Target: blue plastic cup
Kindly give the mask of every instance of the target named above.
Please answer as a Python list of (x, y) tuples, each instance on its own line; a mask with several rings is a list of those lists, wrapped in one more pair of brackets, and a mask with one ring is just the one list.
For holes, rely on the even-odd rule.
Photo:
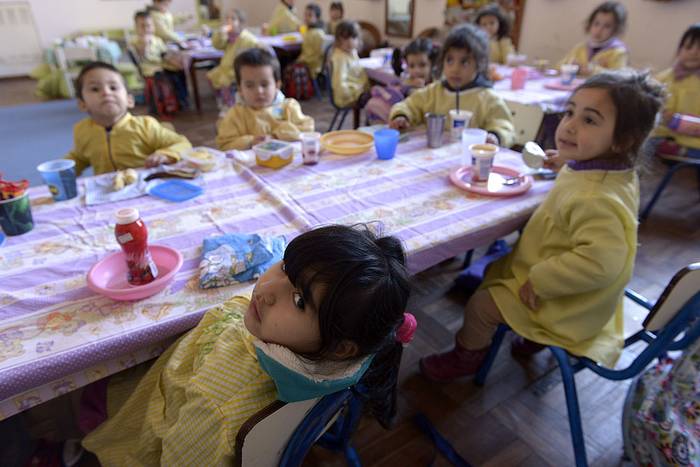
[(68, 159), (59, 159), (41, 163), (37, 168), (48, 187), (55, 201), (67, 200), (77, 196), (77, 189), (75, 169), (75, 161)]
[(399, 140), (400, 131), (393, 129), (382, 129), (376, 131), (374, 134), (374, 138), (375, 148), (378, 158), (382, 160), (388, 160), (394, 157)]

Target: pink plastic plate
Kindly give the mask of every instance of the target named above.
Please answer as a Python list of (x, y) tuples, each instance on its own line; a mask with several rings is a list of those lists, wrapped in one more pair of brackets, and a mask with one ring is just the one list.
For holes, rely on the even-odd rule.
[(127, 269), (126, 262), (123, 252), (119, 251), (109, 255), (93, 265), (87, 275), (87, 285), (93, 291), (117, 301), (127, 301), (144, 299), (162, 291), (173, 279), (183, 262), (182, 256), (177, 250), (161, 245), (150, 245), (149, 250), (158, 269), (158, 276), (156, 280), (148, 284), (140, 286), (132, 286), (127, 281)]
[(552, 80), (544, 84), (544, 88), (555, 90), (568, 91), (572, 91), (584, 82), (584, 80), (576, 78), (572, 83), (568, 84), (564, 84), (559, 80)]
[[(493, 166), (487, 182), (472, 182), (472, 166), (464, 166), (453, 170), (450, 174), (450, 179), (453, 184), (462, 189), (471, 192), (487, 196), (507, 197), (519, 195), (528, 191), (532, 185), (532, 176), (521, 176), (517, 170), (501, 166)], [(517, 178), (517, 183), (511, 184), (505, 184), (512, 179)]]

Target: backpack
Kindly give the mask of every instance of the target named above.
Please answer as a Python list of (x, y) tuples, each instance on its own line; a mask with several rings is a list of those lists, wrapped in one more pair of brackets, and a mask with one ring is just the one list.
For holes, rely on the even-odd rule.
[(293, 63), (286, 68), (285, 70), (283, 79), (284, 87), (283, 91), (286, 97), (290, 97), (299, 100), (306, 100), (312, 98), (314, 93), (313, 83), (307, 66), (302, 63)]
[(162, 118), (172, 117), (177, 111), (179, 107), (176, 95), (172, 83), (164, 73), (158, 72), (154, 76), (145, 78), (145, 85), (144, 89), (145, 99), (151, 113), (155, 114)]

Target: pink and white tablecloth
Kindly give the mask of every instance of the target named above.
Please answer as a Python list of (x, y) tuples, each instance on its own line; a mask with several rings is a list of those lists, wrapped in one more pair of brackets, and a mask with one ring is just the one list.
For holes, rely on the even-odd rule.
[[(318, 224), (381, 221), (386, 231), (397, 235), (406, 243), (411, 271), (417, 271), (510, 232), (523, 223), (549, 190), (552, 182), (537, 182), (526, 195), (508, 199), (484, 198), (457, 190), (447, 179), (448, 172), (459, 163), (461, 147), (457, 143), (434, 150), (426, 149), (424, 135), (412, 134), (408, 142), (401, 143), (397, 156), (391, 161), (378, 161), (373, 152), (356, 156), (325, 155), (321, 163), (311, 167), (301, 165), (299, 155), (291, 165), (276, 171), (226, 160), (223, 167), (200, 180), (205, 194), (179, 205), (147, 197), (88, 207), (82, 197), (54, 204), (45, 186), (30, 190), (35, 229), (19, 237), (9, 237), (0, 250), (0, 420), (18, 412), (158, 355), (177, 335), (193, 327), (205, 311), (232, 296), (250, 291), (252, 283), (202, 291), (198, 286), (198, 265), (204, 236), (238, 231), (291, 237)], [(139, 302), (116, 302), (89, 291), (84, 277), (91, 265), (118, 247), (113, 238), (113, 214), (116, 209), (128, 206), (138, 207), (149, 228), (149, 241), (179, 249), (185, 262), (172, 284), (159, 294)], [(503, 151), (497, 157), (497, 163), (517, 167), (523, 166), (515, 152)]]

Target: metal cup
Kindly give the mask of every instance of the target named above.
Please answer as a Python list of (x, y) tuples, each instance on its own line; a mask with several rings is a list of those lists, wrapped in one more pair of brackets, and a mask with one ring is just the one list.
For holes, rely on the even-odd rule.
[(427, 139), (428, 147), (435, 148), (442, 146), (442, 141), (446, 118), (446, 116), (441, 114), (425, 113), (425, 118), (427, 125)]

